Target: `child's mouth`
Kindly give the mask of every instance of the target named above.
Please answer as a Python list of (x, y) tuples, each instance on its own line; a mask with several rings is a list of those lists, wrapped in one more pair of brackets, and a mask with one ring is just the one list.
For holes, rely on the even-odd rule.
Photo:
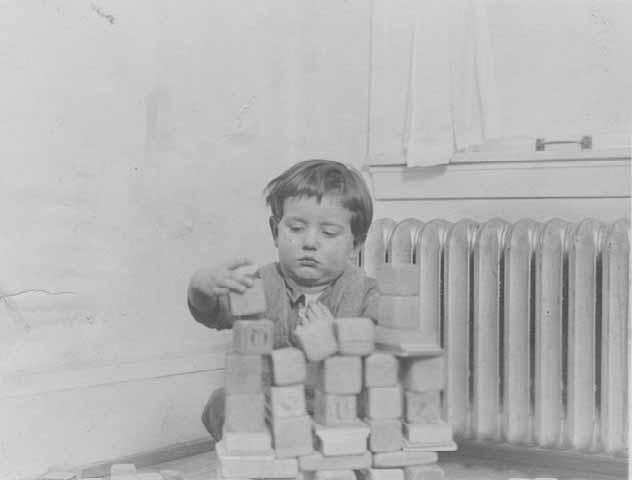
[(319, 263), (318, 262), (317, 260), (311, 257), (302, 257), (298, 259), (299, 263), (304, 266), (315, 266)]

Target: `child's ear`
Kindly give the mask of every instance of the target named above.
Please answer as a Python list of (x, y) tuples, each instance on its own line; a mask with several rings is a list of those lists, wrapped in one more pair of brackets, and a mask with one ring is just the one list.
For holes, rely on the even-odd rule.
[(279, 248), (278, 247), (278, 224), (276, 220), (273, 216), (269, 216), (269, 225), (274, 242), (275, 247)]

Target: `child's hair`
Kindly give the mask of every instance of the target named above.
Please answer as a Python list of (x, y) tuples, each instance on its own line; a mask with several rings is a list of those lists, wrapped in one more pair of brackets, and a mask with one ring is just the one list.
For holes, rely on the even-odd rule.
[(278, 222), (282, 218), (284, 201), (291, 197), (314, 197), (321, 203), (323, 195), (334, 195), (339, 197), (342, 206), (346, 208), (352, 213), (351, 222), (351, 230), (354, 237), (354, 246), (361, 245), (365, 241), (367, 233), (372, 221), (373, 211), (371, 196), (364, 180), (357, 170), (340, 162), (325, 160), (314, 159), (300, 162), (294, 165), (268, 183), (264, 190), (266, 203), (270, 206), (273, 218)]

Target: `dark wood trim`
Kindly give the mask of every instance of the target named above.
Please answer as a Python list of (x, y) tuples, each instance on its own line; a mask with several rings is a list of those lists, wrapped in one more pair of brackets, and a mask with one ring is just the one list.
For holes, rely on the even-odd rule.
[(118, 463), (133, 463), (138, 469), (149, 467), (157, 464), (212, 451), (214, 448), (214, 442), (209, 439), (200, 439), (173, 445), (160, 449), (135, 454), (86, 466), (81, 469), (81, 477), (102, 477), (109, 476), (111, 465)]
[(458, 450), (453, 452), (439, 452), (439, 462), (453, 462), (476, 465), (487, 465), (499, 467), (527, 469), (534, 477), (543, 474), (561, 479), (570, 478), (584, 478), (588, 480), (607, 479), (628, 479), (628, 456), (617, 457), (600, 454), (583, 453), (567, 450), (557, 450), (497, 443), (493, 443), (465, 440), (457, 440)]

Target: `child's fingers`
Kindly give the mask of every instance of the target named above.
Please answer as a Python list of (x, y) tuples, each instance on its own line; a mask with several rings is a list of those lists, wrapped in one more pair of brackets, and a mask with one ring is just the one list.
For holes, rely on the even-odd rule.
[(244, 285), (238, 281), (232, 278), (226, 278), (219, 282), (218, 283), (217, 287), (222, 287), (235, 292), (244, 293), (248, 287)]
[(228, 262), (226, 266), (229, 270), (233, 270), (243, 266), (252, 265), (253, 261), (250, 259), (246, 257), (240, 257), (235, 259)]

